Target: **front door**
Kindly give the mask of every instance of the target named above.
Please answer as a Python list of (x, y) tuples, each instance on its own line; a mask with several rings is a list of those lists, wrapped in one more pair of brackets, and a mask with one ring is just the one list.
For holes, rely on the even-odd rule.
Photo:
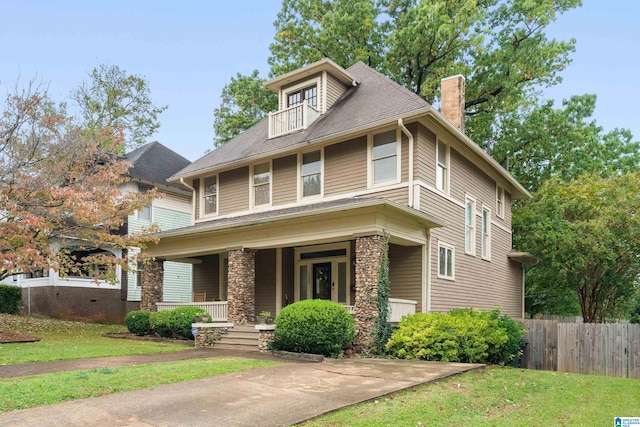
[(319, 263), (313, 264), (313, 299), (321, 299), (332, 300), (332, 279), (331, 262), (327, 262), (323, 263)]

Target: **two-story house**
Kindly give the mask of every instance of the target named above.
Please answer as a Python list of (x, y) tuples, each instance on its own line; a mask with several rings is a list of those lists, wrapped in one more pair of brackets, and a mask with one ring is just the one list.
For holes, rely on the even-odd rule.
[(531, 196), (514, 178), (464, 134), (464, 79), (460, 76), (442, 80), (442, 114), (418, 96), (360, 62), (344, 70), (327, 58), (269, 81), (266, 86), (278, 93), (280, 110), (172, 176), (171, 180), (193, 188), (194, 225), (158, 234), (161, 242), (147, 250), (158, 260), (143, 273), (142, 308), (154, 309), (161, 296), (158, 281), (167, 260), (193, 264), (193, 290), (206, 292), (208, 300), (220, 300), (227, 310), (222, 317), (233, 323), (250, 323), (261, 310), (277, 313), (284, 305), (309, 298), (329, 299), (352, 308), (361, 340), (368, 332), (378, 311), (374, 301), (381, 253), (388, 246), (391, 298), (419, 312), (444, 311), (457, 307), (502, 308), (504, 313), (517, 318), (523, 318), (523, 275), (521, 263), (532, 258), (511, 249), (511, 201)]

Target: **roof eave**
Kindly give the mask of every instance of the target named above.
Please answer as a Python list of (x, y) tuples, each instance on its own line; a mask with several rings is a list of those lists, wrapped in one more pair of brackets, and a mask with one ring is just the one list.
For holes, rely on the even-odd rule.
[(357, 85), (357, 80), (344, 69), (328, 58), (324, 58), (324, 59), (317, 61), (302, 68), (290, 72), (265, 82), (264, 86), (275, 92), (278, 92), (279, 88), (284, 85), (304, 78), (322, 71), (327, 71), (340, 80), (344, 85)]

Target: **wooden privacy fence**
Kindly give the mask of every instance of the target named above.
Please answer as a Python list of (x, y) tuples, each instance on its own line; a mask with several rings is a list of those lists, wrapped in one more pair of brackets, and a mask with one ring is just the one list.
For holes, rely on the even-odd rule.
[(528, 344), (523, 355), (522, 366), (527, 369), (550, 370), (556, 371), (640, 379), (640, 324), (626, 324), (616, 323), (602, 324), (562, 323), (552, 320), (527, 320), (523, 323), (527, 332), (524, 337)]

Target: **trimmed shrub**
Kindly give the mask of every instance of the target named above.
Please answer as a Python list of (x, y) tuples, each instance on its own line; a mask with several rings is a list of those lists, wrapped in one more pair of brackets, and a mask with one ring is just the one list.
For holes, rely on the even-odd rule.
[(454, 309), (450, 314), (436, 313), (429, 314), (419, 313), (403, 318), (387, 345), (387, 349), (391, 355), (405, 359), (418, 359), (436, 361), (478, 363), (507, 363), (519, 355), (524, 331), (519, 323), (505, 316), (500, 317), (499, 310), (488, 311), (468, 309)]
[(169, 327), (174, 334), (187, 339), (195, 339), (191, 332), (195, 317), (201, 316), (207, 318), (210, 323), (211, 319), (210, 315), (204, 310), (198, 307), (190, 306), (183, 306), (170, 311), (171, 314), (169, 318)]
[(18, 314), (22, 305), (22, 290), (20, 287), (8, 285), (0, 284), (0, 313), (14, 314)]
[(355, 326), (354, 319), (344, 307), (339, 304), (324, 300), (304, 300), (285, 307), (276, 317), (273, 348), (287, 351), (320, 354), (331, 357), (335, 357), (341, 355), (345, 347), (351, 343), (355, 337)]
[(150, 312), (142, 310), (137, 311), (132, 311), (128, 313), (125, 317), (125, 324), (128, 330), (132, 333), (140, 336), (147, 335), (151, 333), (150, 319)]
[(149, 319), (151, 330), (151, 332), (161, 337), (172, 337), (172, 330), (170, 324), (170, 318), (173, 311), (159, 311), (157, 312), (152, 312)]

